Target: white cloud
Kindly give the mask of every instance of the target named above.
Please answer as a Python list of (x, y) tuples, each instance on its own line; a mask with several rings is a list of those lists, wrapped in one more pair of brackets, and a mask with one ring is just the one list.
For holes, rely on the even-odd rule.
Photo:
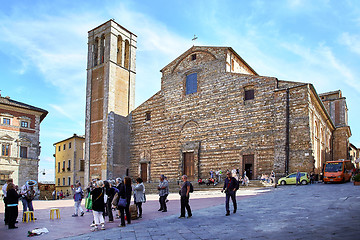
[(360, 35), (352, 35), (347, 32), (346, 32), (342, 34), (341, 35), (339, 41), (343, 44), (349, 48), (349, 50), (359, 55), (360, 55)]

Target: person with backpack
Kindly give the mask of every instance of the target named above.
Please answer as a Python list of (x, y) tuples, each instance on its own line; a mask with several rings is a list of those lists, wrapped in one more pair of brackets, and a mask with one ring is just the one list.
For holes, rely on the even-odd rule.
[(237, 209), (236, 194), (236, 192), (239, 188), (239, 184), (237, 180), (233, 177), (231, 172), (227, 172), (227, 178), (225, 179), (223, 189), (220, 191), (226, 193), (226, 216), (229, 216), (230, 214), (229, 201), (231, 197), (233, 204), (233, 209), (234, 207), (233, 213), (236, 213)]
[(186, 209), (188, 214), (188, 218), (191, 218), (192, 216), (191, 208), (190, 207), (189, 202), (190, 192), (192, 192), (193, 191), (191, 183), (188, 180), (187, 182), (187, 177), (188, 176), (184, 175), (182, 177), (183, 184), (179, 186), (181, 187), (181, 188), (179, 193), (181, 197), (181, 216), (180, 214), (179, 218), (185, 218), (185, 209)]
[(79, 182), (76, 183), (76, 188), (73, 188), (74, 196), (74, 202), (75, 202), (74, 206), (75, 212), (72, 216), (73, 217), (77, 217), (78, 215), (79, 209), (80, 211), (80, 216), (83, 216), (84, 214), (83, 208), (81, 206), (81, 202), (84, 197), (84, 193), (81, 187), (81, 183)]

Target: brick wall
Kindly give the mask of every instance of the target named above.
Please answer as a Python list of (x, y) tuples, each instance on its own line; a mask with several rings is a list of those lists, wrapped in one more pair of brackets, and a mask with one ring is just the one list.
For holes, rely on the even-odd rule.
[[(313, 171), (313, 161), (309, 117), (309, 90), (307, 84), (280, 82), (275, 78), (233, 73), (229, 73), (225, 71), (226, 48), (219, 48), (194, 47), (162, 69), (163, 73), (161, 91), (156, 94), (132, 112), (131, 135), (131, 151), (130, 168), (132, 176), (139, 176), (140, 162), (145, 160), (150, 161), (150, 169), (149, 180), (157, 180), (160, 174), (166, 174), (169, 179), (179, 179), (183, 170), (183, 152), (194, 152), (195, 164), (195, 177), (207, 177), (210, 170), (239, 168), (244, 170), (243, 155), (254, 155), (253, 177), (257, 177), (263, 173), (270, 173), (274, 168), (276, 172), (284, 173), (286, 151), (285, 147), (286, 133), (286, 89), (274, 91), (278, 88), (290, 87), (289, 102), (289, 170), (294, 172), (298, 169), (306, 171)], [(185, 95), (185, 87), (186, 75), (197, 71), (198, 81), (198, 88), (197, 93)], [(244, 101), (244, 88), (254, 88), (255, 99)], [(151, 120), (145, 121), (145, 115), (147, 111), (151, 111)], [(192, 61), (190, 56), (196, 52), (196, 60)]]

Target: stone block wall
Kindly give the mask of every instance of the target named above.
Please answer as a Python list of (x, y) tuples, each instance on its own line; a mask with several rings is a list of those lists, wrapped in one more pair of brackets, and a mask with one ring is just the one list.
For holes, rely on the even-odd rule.
[[(231, 73), (225, 73), (223, 65), (226, 53), (223, 48), (202, 48), (201, 51), (195, 50), (181, 56), (163, 69), (162, 90), (133, 111), (131, 129), (131, 173), (134, 177), (139, 175), (139, 165), (145, 156), (149, 158), (151, 173), (148, 180), (157, 179), (160, 174), (167, 174), (169, 179), (178, 179), (182, 174), (183, 168), (182, 158), (184, 150), (188, 146), (195, 145), (194, 149), (186, 150), (195, 152), (195, 177), (207, 178), (210, 170), (238, 168), (244, 170), (243, 155), (254, 155), (254, 165), (253, 174), (255, 178), (263, 173), (269, 173), (274, 169), (279, 172), (284, 172), (285, 150), (285, 124), (286, 104), (284, 91), (274, 92), (277, 85), (275, 78)], [(308, 90), (305, 84), (303, 88), (292, 88), (290, 95), (290, 169), (313, 169), (311, 153), (305, 157), (305, 153), (310, 153), (309, 115), (307, 109), (308, 105), (307, 98)], [(184, 90), (186, 75), (194, 71), (198, 73), (198, 89), (197, 93), (185, 95)], [(244, 88), (254, 88), (255, 99), (244, 101)], [(145, 112), (151, 112), (151, 120), (145, 121)], [(196, 53), (197, 62), (191, 61), (190, 55)]]
[[(227, 48), (193, 47), (172, 62), (161, 70), (163, 74), (161, 90), (133, 111), (131, 120), (130, 171), (131, 175), (135, 177), (140, 175), (140, 163), (145, 162), (149, 164), (148, 181), (157, 180), (160, 174), (164, 174), (173, 180), (179, 179), (184, 170), (184, 153), (191, 151), (194, 155), (194, 178), (207, 178), (210, 170), (224, 170), (238, 168), (245, 171), (245, 158), (253, 158), (253, 177), (257, 178), (263, 173), (269, 174), (273, 170), (281, 175), (286, 175), (286, 164), (288, 164), (288, 172), (294, 172), (298, 169), (302, 171), (313, 171), (316, 157), (315, 141), (319, 142), (320, 158), (329, 154), (331, 148), (329, 139), (334, 128), (329, 122), (327, 114), (311, 84), (278, 80), (274, 78), (247, 74), (231, 73), (226, 71)], [(185, 95), (186, 75), (197, 72), (197, 93)], [(325, 138), (315, 137), (314, 121), (319, 122)], [(253, 89), (255, 98), (251, 100), (244, 100), (246, 89)], [(146, 113), (151, 114), (151, 120), (146, 120)], [(191, 57), (196, 53), (196, 61)]]

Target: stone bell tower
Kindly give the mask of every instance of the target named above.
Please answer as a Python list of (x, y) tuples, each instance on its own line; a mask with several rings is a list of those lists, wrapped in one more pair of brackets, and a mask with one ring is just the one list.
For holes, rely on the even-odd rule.
[(85, 156), (85, 181), (95, 178), (108, 179), (126, 175), (129, 164), (129, 113), (134, 109), (135, 97), (136, 57), (136, 52), (137, 36), (120, 25), (113, 20), (110, 20), (105, 23), (88, 32), (87, 86), (86, 95)]

